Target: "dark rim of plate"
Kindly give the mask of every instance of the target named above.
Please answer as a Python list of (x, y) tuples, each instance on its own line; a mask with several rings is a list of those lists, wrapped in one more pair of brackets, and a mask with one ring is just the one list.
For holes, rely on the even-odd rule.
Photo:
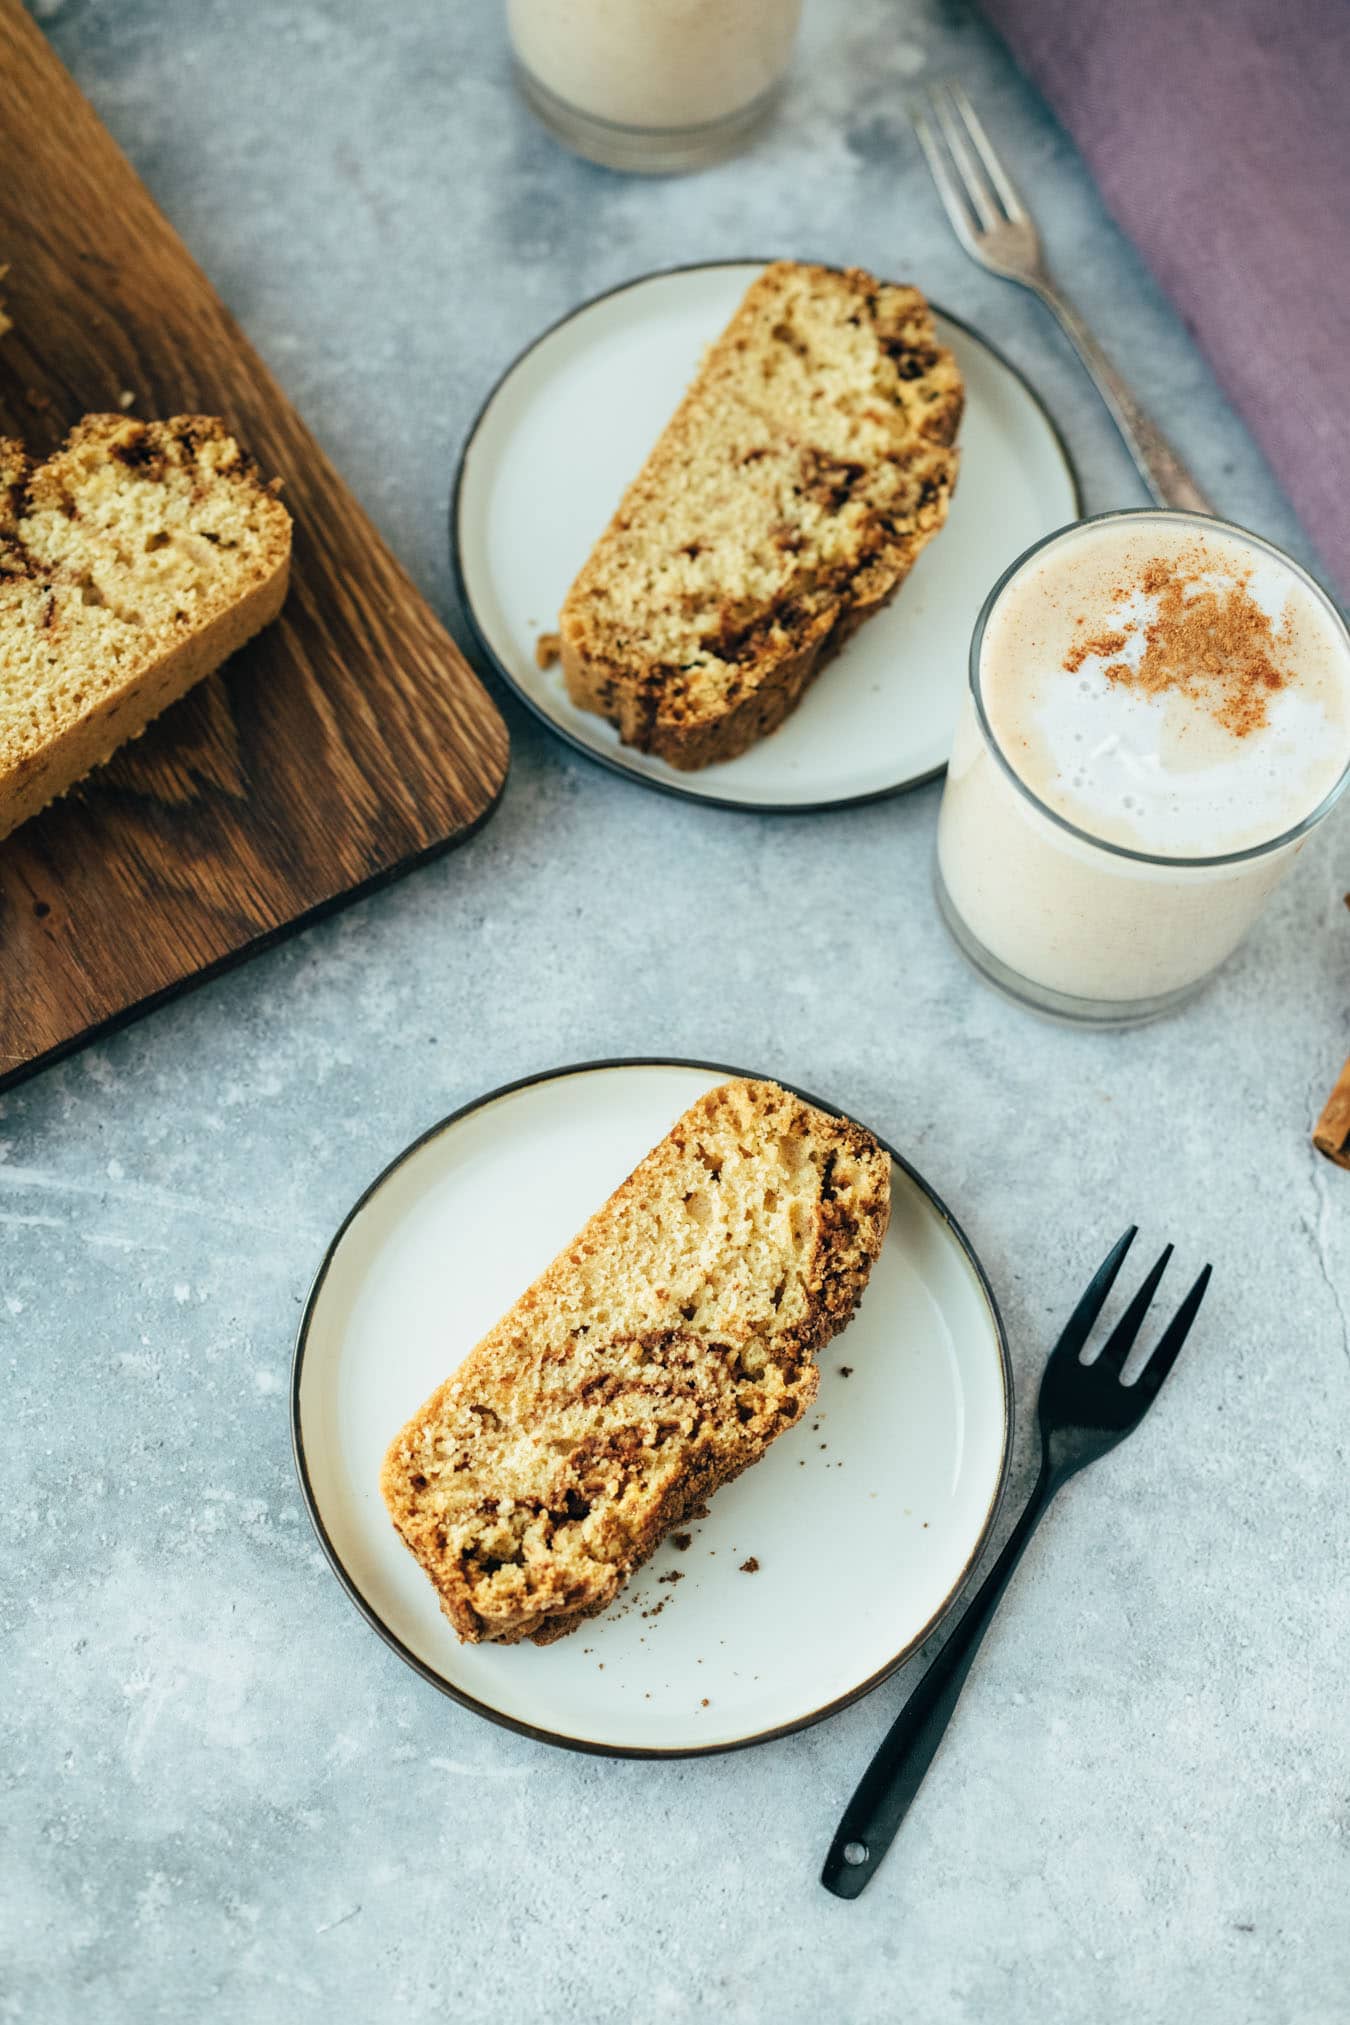
[[(716, 807), (762, 815), (805, 815), (872, 804), (923, 786), (945, 773), (945, 764), (869, 792), (812, 802), (766, 803), (710, 793), (687, 783), (671, 769), (671, 779), (654, 777), (634, 766), (622, 753), (597, 750), (547, 711), (524, 688), (492, 648), (478, 618), (464, 567), (460, 537), (460, 509), (467, 462), (482, 426), (499, 393), (527, 358), (542, 344), (580, 316), (607, 300), (656, 280), (722, 268), (768, 266), (771, 258), (742, 257), (673, 264), (634, 276), (586, 300), (550, 324), (517, 353), (494, 382), (474, 416), (460, 450), (449, 508), (449, 537), (452, 577), (457, 598), (481, 659), (541, 724), (588, 759), (654, 791)], [(1082, 517), (1083, 491), (1078, 471), (1062, 433), (1041, 396), (1020, 369), (979, 330), (929, 298), (929, 308), (982, 347), (1018, 381), (1043, 418), (1062, 458), (1073, 494), (1075, 520)], [(840, 271), (836, 263), (816, 263)]]
[(607, 1744), (534, 1725), (501, 1712), (459, 1688), (415, 1655), (383, 1620), (351, 1577), (326, 1529), (309, 1476), (300, 1411), (300, 1389), (310, 1327), (330, 1269), (348, 1230), (389, 1179), (426, 1145), (478, 1111), (522, 1089), (568, 1077), (639, 1068), (691, 1069), (713, 1075), (774, 1080), (829, 1116), (846, 1117), (850, 1114), (783, 1079), (717, 1062), (673, 1057), (615, 1057), (569, 1064), (514, 1079), (473, 1100), (431, 1125), (384, 1167), (343, 1218), (314, 1277), (298, 1329), (292, 1364), (290, 1410), (293, 1451), (303, 1500), (320, 1545), (338, 1581), (367, 1624), (422, 1680), (476, 1715), (533, 1740), (591, 1755), (615, 1758), (662, 1759), (714, 1756), (775, 1740), (810, 1727), (858, 1701), (884, 1682), (932, 1636), (957, 1603), (988, 1543), (1006, 1491), (1012, 1457), (1014, 1402), (1013, 1375), (1006, 1331), (994, 1292), (981, 1262), (957, 1220), (921, 1174), (882, 1137), (872, 1135), (928, 1202), (954, 1239), (974, 1277), (986, 1305), (997, 1344), (1004, 1406), (1003, 1444), (998, 1478), (976, 1543), (946, 1597), (926, 1624), (878, 1669), (844, 1694), (792, 1721), (728, 1741), (704, 1745), (640, 1746)]

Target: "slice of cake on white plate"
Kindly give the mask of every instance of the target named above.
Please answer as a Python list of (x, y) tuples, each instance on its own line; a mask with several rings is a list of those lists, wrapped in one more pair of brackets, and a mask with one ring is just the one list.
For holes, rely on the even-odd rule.
[(624, 742), (687, 771), (736, 757), (784, 721), (831, 655), (899, 590), (923, 548), (942, 529), (955, 479), (964, 386), (953, 356), (938, 342), (928, 305), (917, 289), (849, 271), (778, 261), (754, 281), (567, 594), (558, 625), (563, 672), (573, 702), (612, 721)]
[(667, 1532), (803, 1417), (817, 1394), (815, 1355), (851, 1318), (882, 1245), (890, 1209), (890, 1157), (861, 1127), (821, 1112), (773, 1083), (741, 1080), (719, 1086), (697, 1102), (397, 1435), (384, 1462), (380, 1487), (397, 1529), (436, 1587), (443, 1611), (463, 1640), (550, 1643), (607, 1606)]

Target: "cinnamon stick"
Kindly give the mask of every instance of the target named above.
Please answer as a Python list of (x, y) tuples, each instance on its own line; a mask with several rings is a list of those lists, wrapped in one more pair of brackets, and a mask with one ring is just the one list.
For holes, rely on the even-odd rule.
[(1314, 1128), (1313, 1143), (1317, 1150), (1339, 1166), (1350, 1169), (1350, 1060), (1347, 1060)]

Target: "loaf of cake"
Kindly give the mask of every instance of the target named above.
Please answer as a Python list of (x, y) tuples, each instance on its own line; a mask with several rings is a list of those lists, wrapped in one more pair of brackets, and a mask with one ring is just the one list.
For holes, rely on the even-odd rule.
[(804, 1415), (818, 1390), (814, 1354), (850, 1320), (882, 1243), (889, 1214), (890, 1158), (862, 1128), (817, 1110), (771, 1082), (731, 1081), (700, 1098), (394, 1439), (383, 1466), (381, 1489), (395, 1526), (436, 1587), (442, 1608), (462, 1640), (549, 1643), (606, 1607), (667, 1532)]
[(85, 417), (58, 452), (35, 467), (15, 440), (0, 439), (0, 838), (68, 789), (277, 615), (286, 593), (291, 547), (291, 518), (218, 419), (196, 416), (146, 423), (119, 414)]
[(958, 464), (954, 443), (963, 405), (963, 384), (953, 356), (937, 342), (927, 302), (915, 288), (880, 282), (868, 274), (779, 261), (753, 282), (568, 593), (558, 624), (564, 677), (573, 701), (613, 722), (622, 741), (686, 771), (734, 758), (783, 722), (827, 659), (893, 595), (945, 519)]

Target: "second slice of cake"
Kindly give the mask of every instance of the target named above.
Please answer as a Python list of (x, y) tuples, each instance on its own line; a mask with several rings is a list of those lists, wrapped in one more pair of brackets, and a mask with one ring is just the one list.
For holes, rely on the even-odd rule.
[(613, 721), (623, 741), (687, 771), (736, 757), (784, 721), (825, 661), (899, 588), (923, 548), (943, 526), (955, 478), (964, 386), (953, 356), (938, 343), (926, 299), (913, 287), (880, 282), (867, 273), (779, 261), (755, 280), (568, 593), (559, 621), (563, 671), (574, 702)]
[(381, 1487), (395, 1526), (434, 1584), (446, 1615), (464, 1640), (549, 1643), (607, 1605), (669, 1529), (802, 1417), (817, 1393), (816, 1352), (849, 1321), (879, 1252), (890, 1212), (890, 1157), (862, 1128), (819, 1111), (771, 1082), (734, 1081), (700, 1099), (400, 1432), (387, 1453)]

